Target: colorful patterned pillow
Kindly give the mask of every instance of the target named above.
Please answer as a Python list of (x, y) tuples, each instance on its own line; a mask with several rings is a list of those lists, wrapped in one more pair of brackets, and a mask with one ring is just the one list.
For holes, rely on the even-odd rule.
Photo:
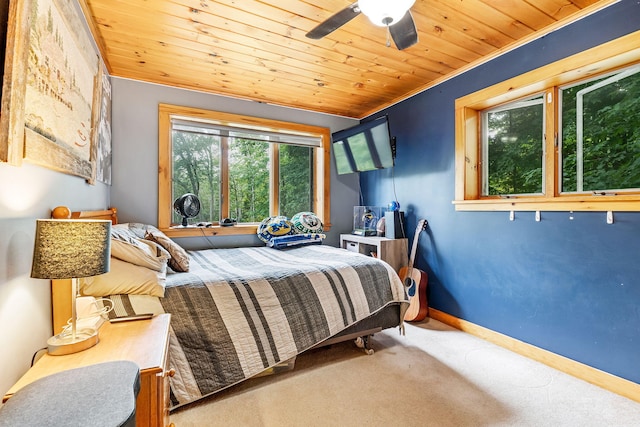
[(315, 213), (311, 212), (299, 212), (294, 215), (291, 219), (296, 233), (302, 234), (315, 233), (323, 233), (323, 225), (321, 220)]
[(293, 234), (293, 223), (285, 216), (275, 216), (273, 217), (265, 218), (258, 227), (257, 232), (258, 238), (265, 243), (268, 243), (273, 237), (282, 236)]

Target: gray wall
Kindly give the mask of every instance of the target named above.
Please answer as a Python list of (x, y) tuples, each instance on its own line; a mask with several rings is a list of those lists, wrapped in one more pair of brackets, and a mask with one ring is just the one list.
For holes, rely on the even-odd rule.
[[(112, 205), (118, 208), (120, 222), (138, 222), (157, 224), (158, 178), (158, 103), (165, 103), (294, 122), (331, 128), (332, 132), (357, 124), (356, 120), (231, 98), (123, 79), (112, 78), (113, 112), (112, 117), (113, 139), (113, 176), (111, 194)], [(339, 233), (351, 232), (351, 214), (354, 205), (358, 205), (358, 174), (337, 176), (333, 163), (331, 169), (331, 219), (333, 227), (328, 234), (327, 244), (338, 245)], [(187, 248), (220, 247), (239, 245), (253, 245), (261, 243), (255, 236), (233, 237), (193, 238), (176, 239), (178, 243)]]
[(46, 341), (52, 334), (50, 289), (49, 280), (31, 279), (30, 275), (36, 218), (49, 218), (52, 207), (66, 205), (73, 210), (88, 209), (100, 209), (109, 205), (109, 188), (103, 184), (89, 185), (83, 179), (29, 164), (17, 167), (0, 162), (0, 239), (0, 326), (0, 364), (3, 368), (3, 373), (0, 377), (0, 394), (4, 394), (28, 369), (34, 352), (46, 346)]
[[(36, 351), (46, 346), (46, 341), (52, 334), (50, 287), (48, 281), (29, 278), (36, 218), (49, 218), (51, 209), (63, 204), (74, 210), (102, 209), (111, 206), (118, 207), (121, 222), (133, 221), (157, 224), (157, 173), (158, 103), (169, 103), (329, 127), (333, 132), (355, 124), (355, 120), (279, 107), (127, 80), (113, 78), (113, 174), (111, 187), (102, 184), (90, 185), (83, 179), (25, 163), (19, 168), (0, 162), (0, 238), (0, 343), (0, 364), (3, 368), (3, 374), (0, 378), (0, 393), (4, 394), (28, 369), (33, 355)], [(337, 245), (339, 233), (351, 231), (351, 212), (358, 199), (358, 175), (336, 177), (332, 164), (332, 228), (327, 243)], [(217, 246), (258, 243), (254, 236), (246, 238), (214, 238), (210, 241)], [(204, 239), (181, 239), (180, 243), (187, 247), (204, 247), (212, 245)]]
[[(36, 218), (50, 218), (51, 209), (64, 204), (73, 210), (85, 210), (102, 209), (109, 206), (109, 187), (103, 184), (89, 185), (84, 179), (26, 163), (19, 167), (0, 162), (0, 326), (0, 364), (3, 368), (3, 373), (0, 377), (0, 393), (4, 394), (29, 368), (34, 352), (46, 346), (46, 340), (53, 334), (51, 315), (50, 281), (30, 278)], [(79, 6), (74, 2), (73, 6), (81, 13)]]

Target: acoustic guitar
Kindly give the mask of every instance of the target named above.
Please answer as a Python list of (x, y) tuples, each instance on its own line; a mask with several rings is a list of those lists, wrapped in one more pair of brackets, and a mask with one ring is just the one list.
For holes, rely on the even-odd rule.
[(405, 266), (400, 269), (399, 275), (403, 282), (410, 300), (410, 304), (403, 319), (410, 322), (424, 320), (428, 313), (427, 291), (428, 277), (426, 273), (414, 267), (414, 263), (420, 234), (424, 229), (425, 231), (428, 224), (426, 220), (422, 219), (418, 223), (416, 228), (408, 266)]

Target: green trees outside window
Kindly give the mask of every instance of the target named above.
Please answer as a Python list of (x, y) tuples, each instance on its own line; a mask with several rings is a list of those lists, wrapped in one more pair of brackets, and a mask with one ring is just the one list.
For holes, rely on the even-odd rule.
[[(200, 200), (201, 208), (199, 215), (191, 220), (195, 222), (219, 220), (220, 214), (220, 157), (221, 149), (219, 136), (185, 129), (181, 130), (173, 129), (172, 134), (173, 161), (172, 166), (172, 201), (186, 193), (194, 193)], [(181, 223), (181, 216), (174, 210), (172, 218), (173, 223)]]
[(561, 91), (562, 97), (562, 192), (604, 192), (640, 188), (640, 67), (636, 66), (613, 74), (609, 76), (566, 88)]
[[(216, 130), (206, 127), (199, 127), (195, 121), (192, 125), (184, 124), (174, 125), (172, 131), (172, 196), (173, 200), (185, 193), (194, 193), (201, 201), (201, 212), (192, 222), (215, 222), (221, 219), (223, 193), (222, 188), (222, 164), (228, 164), (228, 199), (230, 216), (241, 223), (259, 222), (270, 215), (272, 157), (278, 162), (279, 178), (279, 205), (277, 211), (281, 215), (292, 216), (299, 211), (308, 211), (312, 209), (312, 188), (313, 152), (311, 147), (259, 140), (254, 137), (245, 137), (240, 133)], [(172, 219), (174, 223), (181, 222), (181, 217), (174, 211)], [(227, 141), (227, 150), (222, 149), (223, 138)], [(222, 162), (223, 153), (227, 153), (227, 162)]]
[[(640, 188), (640, 67), (637, 66), (586, 82), (560, 89), (561, 103), (560, 161), (562, 174), (559, 192), (570, 193), (605, 193)], [(541, 194), (544, 190), (544, 135), (545, 125), (544, 96), (537, 96), (530, 99), (511, 103), (483, 112), (483, 196)]]
[(543, 190), (543, 147), (544, 123), (543, 96), (538, 96), (532, 99), (508, 104), (499, 108), (485, 112), (484, 118), (483, 147), (487, 166), (483, 171), (483, 195), (541, 194)]
[(590, 211), (595, 212), (640, 211), (640, 50), (636, 49), (639, 32), (635, 32), (455, 99), (455, 211)]
[(312, 211), (313, 201), (313, 154), (312, 148), (304, 146), (288, 145), (279, 145), (279, 213), (290, 218), (298, 212), (308, 211)]
[(234, 138), (229, 141), (229, 209), (231, 217), (240, 222), (258, 222), (269, 216), (269, 142), (256, 141), (240, 138)]

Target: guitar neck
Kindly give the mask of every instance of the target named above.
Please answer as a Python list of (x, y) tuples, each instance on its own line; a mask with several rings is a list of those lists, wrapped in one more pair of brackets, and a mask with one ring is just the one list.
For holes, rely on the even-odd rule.
[(420, 220), (416, 228), (410, 256), (409, 263), (408, 267), (409, 271), (412, 271), (415, 260), (415, 256), (417, 251), (418, 242), (420, 233), (425, 227), (425, 222), (427, 222), (423, 219), (424, 220)]

